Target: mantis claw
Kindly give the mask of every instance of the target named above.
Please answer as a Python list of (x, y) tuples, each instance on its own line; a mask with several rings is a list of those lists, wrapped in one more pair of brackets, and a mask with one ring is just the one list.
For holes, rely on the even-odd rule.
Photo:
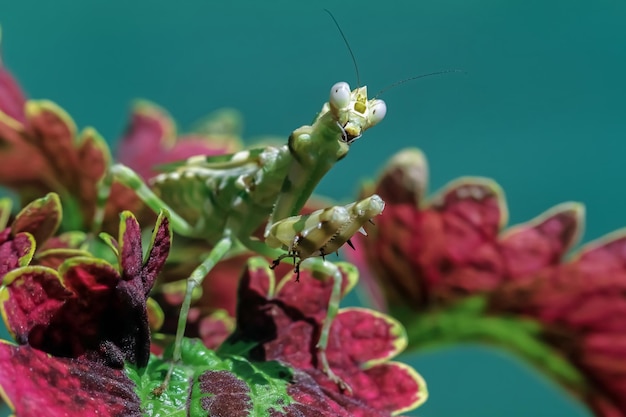
[(296, 279), (295, 282), (299, 282), (300, 276), (300, 263), (298, 263), (295, 267), (294, 271), (296, 275)]
[(296, 251), (291, 251), (284, 254), (273, 260), (270, 266), (270, 269), (274, 270), (280, 263), (282, 259), (289, 257), (293, 257), (294, 265), (294, 272), (296, 275), (296, 282), (299, 282), (300, 274), (300, 267), (301, 259), (300, 261), (296, 261), (298, 254)]
[(352, 395), (353, 391), (350, 385), (347, 383), (340, 377), (335, 373), (331, 369), (327, 359), (325, 351), (318, 346), (319, 352), (319, 358), (322, 364), (322, 368), (327, 377), (338, 386), (340, 390), (347, 392), (350, 395)]

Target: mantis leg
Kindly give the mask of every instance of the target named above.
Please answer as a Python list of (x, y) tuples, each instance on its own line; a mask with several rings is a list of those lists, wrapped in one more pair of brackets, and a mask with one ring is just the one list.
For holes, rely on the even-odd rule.
[(179, 215), (166, 203), (153, 192), (146, 184), (141, 177), (131, 169), (121, 164), (116, 164), (111, 166), (108, 172), (99, 184), (97, 208), (94, 216), (93, 231), (96, 233), (100, 231), (104, 217), (106, 203), (109, 197), (112, 184), (116, 181), (132, 189), (142, 201), (156, 213), (163, 209), (169, 210), (171, 227), (178, 233), (185, 236), (194, 236), (194, 227)]
[(181, 358), (181, 347), (191, 303), (194, 289), (201, 286), (204, 279), (217, 263), (223, 258), (233, 245), (233, 241), (228, 233), (215, 245), (207, 257), (199, 266), (195, 268), (187, 279), (187, 283), (184, 300), (182, 304), (178, 322), (173, 355), (173, 360), (178, 362)]
[(320, 337), (316, 346), (319, 360), (322, 366), (322, 369), (326, 375), (342, 389), (352, 392), (351, 387), (332, 371), (327, 359), (326, 351), (328, 344), (329, 335), (332, 324), (338, 312), (341, 298), (342, 284), (343, 280), (342, 275), (338, 267), (334, 264), (321, 258), (309, 258), (302, 261), (301, 265), (312, 271), (314, 276), (319, 275), (326, 277), (332, 277), (333, 283), (326, 316), (323, 322), (320, 333)]
[(200, 287), (204, 279), (217, 263), (223, 258), (233, 245), (233, 241), (230, 236), (230, 234), (226, 234), (213, 248), (206, 259), (197, 267), (193, 271), (187, 280), (185, 295), (181, 308), (178, 321), (173, 354), (172, 357), (172, 362), (162, 384), (155, 392), (155, 394), (163, 392), (167, 388), (176, 363), (182, 359), (182, 354), (181, 349), (194, 289)]

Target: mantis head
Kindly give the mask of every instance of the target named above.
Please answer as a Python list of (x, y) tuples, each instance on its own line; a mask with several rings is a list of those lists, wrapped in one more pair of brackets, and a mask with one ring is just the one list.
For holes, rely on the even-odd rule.
[(322, 112), (323, 114), (325, 109), (330, 112), (342, 131), (342, 140), (349, 145), (361, 136), (365, 130), (366, 130), (382, 121), (386, 114), (386, 105), (384, 101), (377, 99), (367, 99), (367, 86), (360, 87), (351, 91), (347, 82), (338, 82), (331, 88), (329, 101)]

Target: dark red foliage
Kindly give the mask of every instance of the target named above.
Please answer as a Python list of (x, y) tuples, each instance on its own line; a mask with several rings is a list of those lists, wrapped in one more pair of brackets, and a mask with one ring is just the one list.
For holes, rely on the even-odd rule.
[(3, 259), (0, 263), (0, 277), (4, 276), (8, 272), (29, 262), (34, 251), (35, 242), (31, 235), (24, 233), (19, 233), (14, 236), (11, 236), (11, 229), (6, 229), (0, 233), (0, 259)]
[(16, 415), (22, 417), (42, 416), (59, 417), (71, 415), (78, 415), (87, 417), (104, 416), (129, 417), (142, 415), (140, 402), (132, 384), (123, 371), (85, 360), (52, 357), (41, 351), (28, 346), (13, 346), (6, 343), (0, 343), (0, 379), (4, 395), (9, 401)]
[(14, 78), (7, 69), (0, 65), (0, 111), (9, 117), (19, 122), (23, 122), (25, 118), (24, 110), (25, 96)]
[(233, 373), (226, 371), (207, 371), (199, 377), (200, 391), (211, 393), (213, 395), (202, 398), (201, 403), (203, 409), (207, 411), (208, 415), (212, 415), (228, 417), (245, 417), (250, 415), (251, 408), (249, 388), (245, 381), (236, 377)]
[(33, 266), (14, 269), (4, 277), (7, 295), (2, 305), (9, 328), (19, 343), (26, 344), (56, 356), (91, 359), (120, 369), (125, 361), (142, 366), (146, 365), (149, 357), (150, 337), (146, 307), (146, 299), (158, 272), (165, 261), (170, 245), (170, 238), (167, 218), (160, 216), (149, 253), (144, 263), (141, 246), (141, 231), (137, 222), (131, 214), (125, 212), (120, 229), (120, 242), (119, 246), (121, 274), (114, 267), (99, 259), (87, 257), (74, 257), (62, 263), (58, 272), (53, 269), (39, 266)]
[(626, 416), (626, 319), (626, 251), (626, 235), (614, 234), (584, 247), (572, 261), (547, 269), (539, 269), (527, 279), (505, 285), (491, 295), (491, 308), (498, 313), (515, 313), (540, 320), (546, 327), (544, 337), (566, 355), (589, 379), (590, 387), (584, 398), (600, 416)]
[[(294, 282), (292, 273), (276, 277), (265, 261), (253, 258), (241, 282), (237, 315), (237, 328), (233, 340), (252, 340), (262, 343), (251, 355), (260, 360), (280, 360), (308, 375), (296, 374), (296, 383), (289, 386), (289, 392), (302, 406), (313, 407), (322, 415), (377, 416), (413, 408), (425, 400), (427, 394), (424, 382), (415, 371), (404, 365), (387, 361), (403, 349), (406, 343), (406, 337), (401, 326), (389, 317), (366, 309), (345, 309), (340, 311), (332, 325), (327, 352), (330, 368), (352, 388), (351, 395), (343, 391), (321, 370), (317, 345), (323, 320), (326, 316), (332, 285), (332, 279), (315, 279), (309, 271), (303, 269), (299, 283)], [(344, 293), (354, 286), (356, 278), (356, 270), (344, 264), (342, 268)], [(325, 399), (320, 403), (321, 392)]]
[[(555, 207), (526, 223), (502, 230), (506, 223), (507, 211), (501, 189), (493, 181), (480, 178), (464, 178), (453, 182), (429, 200), (425, 200), (427, 173), (425, 158), (418, 150), (407, 150), (395, 156), (385, 169), (377, 183), (364, 192), (379, 192), (387, 206), (368, 237), (356, 236), (357, 251), (351, 254), (360, 265), (368, 264), (370, 271), (365, 277), (375, 278), (384, 289), (387, 302), (392, 309), (404, 305), (424, 314), (454, 304), (465, 296), (482, 295), (488, 302), (487, 314), (522, 319), (532, 319), (542, 324), (541, 340), (559, 355), (567, 358), (585, 378), (580, 391), (575, 393), (601, 416), (626, 416), (626, 252), (626, 238), (623, 231), (612, 234), (588, 245), (569, 260), (565, 259), (567, 252), (576, 242), (583, 228), (583, 207), (576, 203), (565, 203)], [(370, 282), (370, 288), (379, 301), (381, 297), (376, 286)]]
[(452, 302), (459, 297), (492, 291), (505, 282), (523, 279), (538, 269), (559, 264), (563, 256), (576, 240), (580, 230), (582, 207), (574, 202), (560, 205), (529, 223), (501, 233), (502, 227), (506, 224), (507, 210), (501, 189), (494, 181), (482, 178), (465, 178), (452, 182), (428, 201), (423, 201), (426, 185), (426, 170), (424, 157), (417, 150), (407, 150), (397, 155), (388, 165), (376, 186), (366, 191), (378, 192), (386, 202), (385, 212), (377, 218), (377, 227), (371, 229), (369, 237), (357, 236), (354, 243), (362, 250), (349, 254), (360, 264), (368, 263), (380, 283), (385, 289), (390, 302), (400, 302), (418, 310), (444, 302)]
[(235, 321), (233, 317), (229, 316), (227, 312), (223, 310), (218, 310), (209, 315), (204, 317), (200, 320), (198, 328), (198, 336), (202, 341), (205, 346), (211, 349), (216, 349), (233, 333), (235, 326)]
[[(53, 191), (60, 195), (66, 212), (73, 214), (65, 217), (64, 228), (74, 230), (90, 230), (96, 209), (97, 185), (110, 164), (110, 153), (105, 141), (93, 128), (87, 128), (79, 133), (73, 120), (65, 111), (54, 103), (46, 100), (26, 100), (19, 86), (6, 68), (0, 65), (0, 184), (10, 188), (20, 196), (23, 204)], [(132, 191), (115, 183), (106, 207), (106, 215), (104, 220), (105, 230), (114, 230), (117, 226), (117, 214), (124, 209), (139, 211), (141, 204)]]
[(147, 101), (140, 101), (133, 107), (130, 121), (125, 134), (120, 140), (117, 154), (119, 161), (133, 169), (143, 178), (147, 180), (158, 173), (158, 166), (170, 162), (180, 161), (196, 155), (220, 155), (230, 153), (240, 149), (241, 144), (238, 137), (233, 136), (221, 137), (212, 131), (177, 137), (176, 126), (169, 114), (163, 109)]

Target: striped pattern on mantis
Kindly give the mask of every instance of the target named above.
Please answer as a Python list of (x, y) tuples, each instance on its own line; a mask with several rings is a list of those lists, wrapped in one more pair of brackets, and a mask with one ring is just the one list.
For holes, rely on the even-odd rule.
[[(100, 193), (100, 221), (112, 181), (118, 181), (133, 189), (152, 210), (168, 209), (173, 230), (184, 236), (205, 239), (214, 246), (206, 260), (196, 268), (188, 279), (186, 292), (179, 319), (173, 360), (180, 360), (180, 348), (194, 288), (199, 286), (212, 267), (231, 251), (248, 249), (275, 260), (275, 265), (284, 258), (294, 258), (297, 271), (301, 263), (316, 272), (335, 279), (328, 313), (321, 330), (318, 353), (324, 372), (338, 384), (345, 386), (329, 367), (325, 352), (331, 323), (338, 310), (342, 277), (337, 267), (325, 259), (324, 255), (335, 252), (369, 221), (383, 211), (384, 203), (377, 194), (351, 204), (323, 209), (304, 216), (298, 214), (324, 175), (340, 160), (346, 156), (352, 143), (368, 129), (381, 121), (387, 112), (383, 100), (368, 99), (366, 86), (351, 91), (348, 83), (340, 82), (331, 88), (329, 101), (325, 104), (312, 125), (305, 125), (295, 130), (283, 146), (247, 150), (230, 155), (208, 157), (199, 156), (165, 166), (163, 172), (152, 180), (150, 186), (128, 167), (118, 164), (113, 166), (103, 180)], [(266, 222), (264, 242), (253, 238), (251, 234)]]

